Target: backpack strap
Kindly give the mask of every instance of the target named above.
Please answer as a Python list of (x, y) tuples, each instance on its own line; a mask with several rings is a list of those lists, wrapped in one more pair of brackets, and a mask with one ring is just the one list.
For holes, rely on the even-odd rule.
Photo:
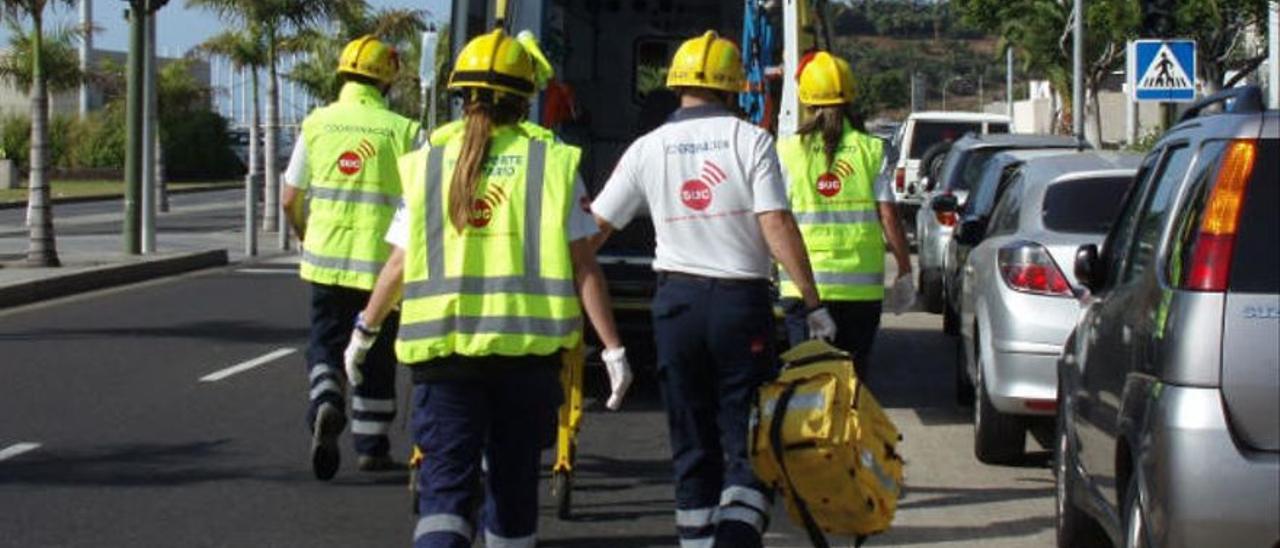
[(769, 439), (771, 453), (787, 485), (786, 493), (791, 499), (801, 517), (805, 529), (814, 548), (830, 548), (827, 539), (810, 512), (807, 504), (795, 489), (788, 472), (783, 454), (784, 450), (782, 442), (782, 429), (788, 405), (798, 386), (798, 382), (792, 382), (781, 392), (776, 401), (770, 424)]

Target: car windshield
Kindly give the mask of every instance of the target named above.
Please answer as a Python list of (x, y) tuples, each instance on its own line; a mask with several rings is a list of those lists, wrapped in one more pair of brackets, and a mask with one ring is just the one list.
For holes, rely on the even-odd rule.
[(917, 120), (914, 125), (913, 133), (911, 138), (910, 159), (918, 159), (933, 145), (944, 140), (957, 140), (968, 132), (981, 133), (981, 123), (947, 122)]
[(1118, 214), (1125, 195), (1133, 181), (1133, 177), (1100, 177), (1060, 182), (1052, 185), (1046, 191), (1042, 208), (1043, 225), (1049, 230), (1057, 232), (1105, 235)]
[(947, 191), (955, 191), (959, 190), (968, 191), (975, 187), (985, 168), (997, 151), (990, 149), (979, 149), (956, 157), (954, 161), (957, 165), (949, 166), (946, 172), (949, 174), (946, 187)]

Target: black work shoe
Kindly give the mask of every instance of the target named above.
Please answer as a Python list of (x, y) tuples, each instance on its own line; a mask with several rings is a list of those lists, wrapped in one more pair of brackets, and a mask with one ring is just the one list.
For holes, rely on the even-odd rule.
[(378, 472), (403, 471), (407, 469), (407, 464), (395, 460), (389, 456), (384, 455), (380, 456), (364, 455), (360, 455), (357, 462), (358, 470), (366, 472)]
[(335, 476), (340, 464), (340, 453), (338, 445), (338, 438), (345, 427), (346, 419), (342, 412), (335, 406), (329, 403), (324, 403), (319, 406), (313, 426), (313, 433), (311, 451), (311, 459), (313, 472), (316, 478), (323, 481), (330, 480)]

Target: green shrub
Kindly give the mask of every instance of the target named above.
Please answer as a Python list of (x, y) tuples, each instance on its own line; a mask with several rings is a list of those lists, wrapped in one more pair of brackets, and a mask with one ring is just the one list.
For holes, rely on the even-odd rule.
[(114, 102), (105, 108), (91, 113), (88, 119), (76, 124), (75, 137), (67, 157), (65, 167), (80, 168), (123, 168), (127, 135), (122, 105)]
[(13, 113), (7, 113), (0, 117), (0, 148), (4, 149), (8, 158), (14, 160), (20, 169), (27, 169), (30, 152), (30, 120), (28, 115)]

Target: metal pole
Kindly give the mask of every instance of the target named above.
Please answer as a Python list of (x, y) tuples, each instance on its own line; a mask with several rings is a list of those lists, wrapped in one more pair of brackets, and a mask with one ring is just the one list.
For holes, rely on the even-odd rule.
[(1268, 57), (1269, 87), (1269, 108), (1274, 109), (1280, 108), (1280, 2), (1273, 1), (1269, 3), (1269, 53)]
[(1126, 111), (1126, 143), (1130, 145), (1136, 144), (1139, 130), (1138, 111), (1138, 105), (1135, 100), (1136, 96), (1135, 85), (1139, 75), (1135, 74), (1136, 59), (1134, 55), (1134, 42), (1129, 42), (1127, 46), (1126, 63), (1125, 103)]
[(1078, 142), (1084, 143), (1085, 137), (1085, 95), (1083, 87), (1083, 50), (1084, 36), (1083, 13), (1083, 0), (1074, 0), (1073, 11), (1073, 24), (1074, 28), (1073, 47), (1073, 74), (1072, 109), (1073, 133)]
[(241, 100), (240, 107), (240, 118), (242, 126), (248, 128), (251, 123), (250, 119), (249, 102), (250, 85), (248, 72), (244, 66), (240, 70)]
[[(82, 74), (87, 74), (91, 68), (93, 48), (92, 31), (93, 22), (92, 7), (92, 0), (80, 0), (80, 21), (82, 32), (80, 42), (79, 65)], [(79, 85), (79, 116), (82, 120), (87, 117), (90, 107), (90, 91), (89, 84), (86, 79)]]
[(986, 112), (985, 107), (986, 107), (985, 98), (984, 79), (984, 75), (979, 74), (978, 79), (979, 107), (979, 112)]
[(1012, 132), (1014, 113), (1014, 79), (1013, 75), (1014, 61), (1014, 55), (1012, 46), (1006, 49), (1006, 114), (1010, 121), (1011, 129)]
[(155, 253), (155, 223), (156, 205), (155, 156), (156, 134), (158, 127), (156, 116), (157, 107), (156, 90), (155, 14), (149, 14), (145, 21), (146, 33), (144, 49), (143, 96), (144, 109), (142, 133), (143, 148), (142, 153), (142, 178), (141, 249), (143, 254)]
[(127, 128), (125, 168), (125, 184), (123, 236), (125, 254), (139, 254), (141, 247), (140, 237), (141, 211), (139, 203), (142, 181), (143, 113), (144, 109), (143, 86), (146, 11), (143, 0), (132, 0), (129, 11), (130, 27), (130, 48), (128, 56), (127, 93)]
[(911, 112), (917, 112), (917, 95), (918, 90), (916, 78), (916, 74), (913, 70), (910, 77), (910, 106)]
[(251, 172), (245, 176), (244, 226), (244, 254), (251, 257), (258, 255), (257, 203), (257, 187), (255, 174)]

